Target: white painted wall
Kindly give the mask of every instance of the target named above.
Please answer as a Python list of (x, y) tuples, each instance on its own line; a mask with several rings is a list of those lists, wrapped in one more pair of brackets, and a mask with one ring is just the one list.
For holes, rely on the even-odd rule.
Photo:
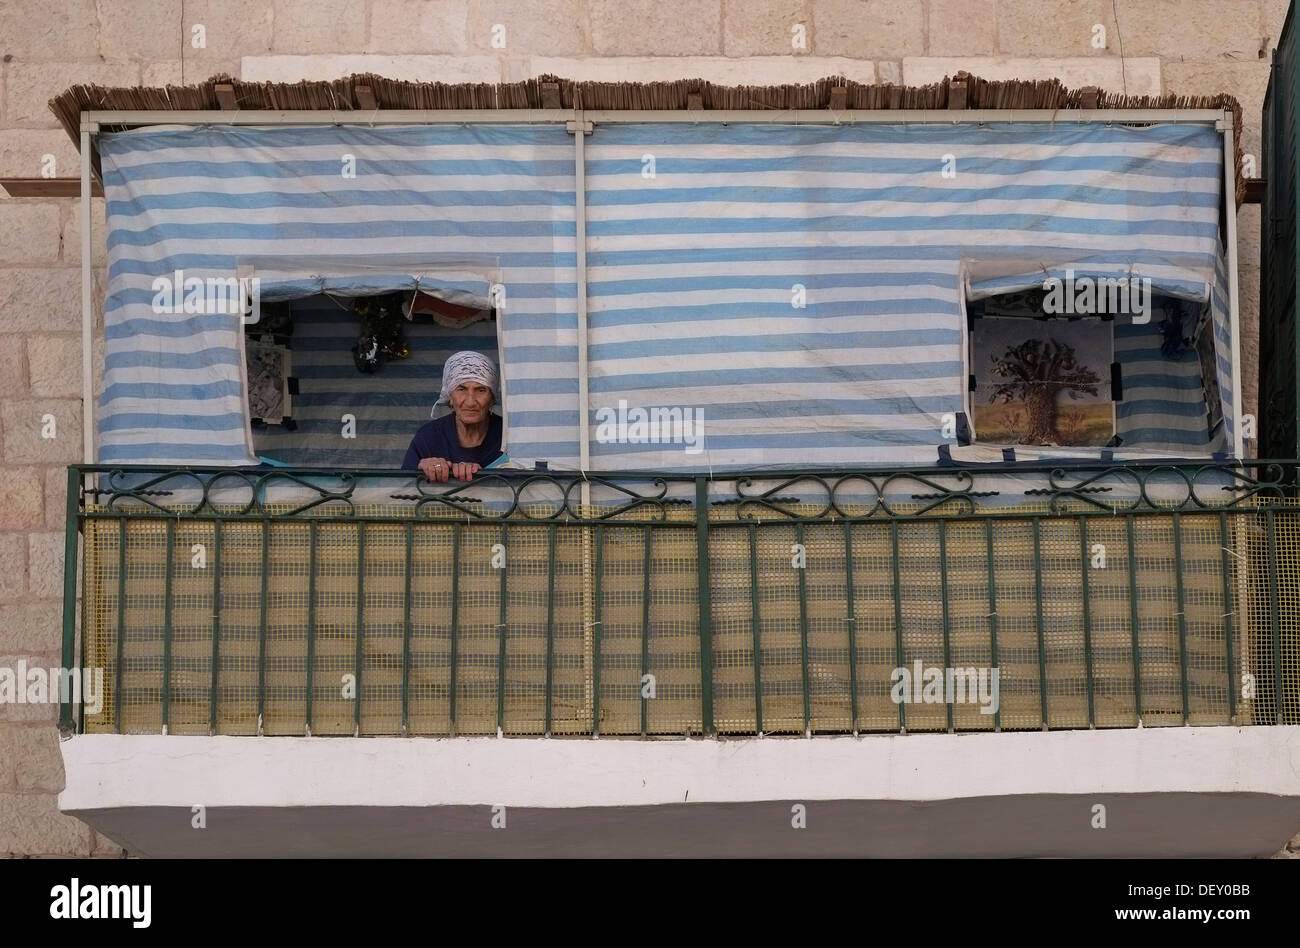
[(1300, 727), (1186, 727), (986, 734), (657, 741), (572, 739), (197, 737), (146, 735), (79, 735), (61, 744), (68, 781), (58, 803), (63, 811), (120, 807), (353, 806), (454, 806), (492, 804), (540, 808), (607, 807), (776, 800), (848, 800), (925, 801), (1034, 794), (1261, 793), (1300, 798)]

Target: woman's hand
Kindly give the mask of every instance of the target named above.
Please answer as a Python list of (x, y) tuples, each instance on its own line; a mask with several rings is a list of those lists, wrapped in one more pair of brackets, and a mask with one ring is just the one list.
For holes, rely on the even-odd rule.
[(419, 469), (429, 481), (444, 482), (448, 480), (452, 473), (452, 465), (443, 458), (430, 457), (419, 460)]
[(474, 474), (481, 469), (479, 464), (471, 462), (458, 462), (452, 464), (452, 476), (459, 480), (466, 481), (471, 480)]
[(474, 474), (482, 468), (479, 464), (471, 462), (448, 462), (445, 458), (423, 458), (419, 463), (419, 469), (430, 481), (445, 482), (450, 478), (466, 481), (471, 480)]

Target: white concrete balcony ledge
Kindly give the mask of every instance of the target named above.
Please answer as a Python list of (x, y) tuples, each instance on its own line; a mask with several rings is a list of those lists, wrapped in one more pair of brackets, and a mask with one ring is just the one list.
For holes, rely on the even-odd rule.
[[(978, 734), (710, 740), (331, 738), (78, 735), (61, 745), (68, 781), (59, 808), (93, 825), (135, 855), (155, 857), (700, 856), (1127, 856), (1265, 857), (1277, 851), (1300, 829), (1300, 727), (1256, 726)], [(797, 803), (804, 806), (806, 828), (795, 828)], [(195, 807), (202, 807), (206, 828), (194, 829)]]

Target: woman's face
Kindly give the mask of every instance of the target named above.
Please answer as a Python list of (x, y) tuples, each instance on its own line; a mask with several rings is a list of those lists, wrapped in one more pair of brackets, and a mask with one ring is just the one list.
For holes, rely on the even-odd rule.
[(488, 386), (475, 382), (464, 382), (450, 392), (450, 403), (453, 413), (460, 422), (468, 425), (482, 422), (487, 418), (488, 410), (493, 402), (493, 392)]

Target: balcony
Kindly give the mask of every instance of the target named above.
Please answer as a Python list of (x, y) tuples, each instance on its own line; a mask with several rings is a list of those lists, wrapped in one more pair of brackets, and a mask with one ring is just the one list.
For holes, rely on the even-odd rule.
[[(81, 720), (85, 732), (266, 735), (556, 735), (811, 734), (1297, 723), (1300, 508), (1283, 483), (1284, 466), (1224, 467), (1202, 464), (1085, 468), (948, 469), (772, 476), (600, 476), (502, 472), (443, 491), (406, 473), (71, 468), (98, 481), (69, 512), (69, 537), (82, 532), (84, 585), (81, 662), (65, 640), (65, 665), (104, 668), (107, 692), (100, 713)], [(914, 669), (998, 668), (999, 703), (894, 701), (895, 668)]]
[[(628, 754), (700, 774), (673, 755), (711, 755), (745, 737), (798, 737), (735, 745), (780, 770), (794, 765), (827, 785), (870, 764), (872, 775), (916, 755), (974, 753), (994, 770), (1059, 756), (1131, 762), (1135, 774), (1168, 755), (1167, 784), (1112, 785), (1111, 793), (1156, 793), (1143, 820), (1167, 838), (1183, 792), (1219, 794), (1171, 775), (1189, 763), (1220, 776), (1241, 819), (1269, 824), (1237, 835), (1229, 850), (1252, 854), (1300, 818), (1300, 791), (1278, 795), (1278, 774), (1219, 772), (1213, 760), (1260, 756), (1250, 767), (1282, 769), (1300, 750), (1293, 727), (1300, 722), (1300, 531), (1295, 462), (1143, 463), (1098, 466), (1017, 464), (844, 472), (588, 475), (501, 471), (450, 488), (391, 471), (70, 467), (69, 563), (79, 547), (83, 582), (79, 639), (73, 570), (67, 589), (63, 664), (104, 669), (99, 713), (64, 705), (69, 786), (63, 808), (87, 818), (144, 801), (90, 792), (123, 769), (126, 741), (160, 766), (173, 767), (187, 740), (238, 772), (267, 773), (299, 754), (319, 773), (381, 747), (394, 774), (481, 752), (509, 773), (503, 755), (545, 755), (571, 779), (601, 771)], [(997, 791), (1009, 822), (1026, 799), (1066, 799), (1071, 785), (1039, 774)], [(399, 791), (374, 783), (312, 804), (377, 803)], [(619, 742), (497, 741), (496, 738), (647, 738), (643, 752)], [(227, 854), (256, 852), (256, 819), (236, 844)], [(546, 798), (519, 804), (550, 813), (579, 803)], [(481, 786), (439, 806), (488, 804)], [(143, 832), (99, 819), (122, 836)], [(406, 736), (458, 741), (383, 741)]]

